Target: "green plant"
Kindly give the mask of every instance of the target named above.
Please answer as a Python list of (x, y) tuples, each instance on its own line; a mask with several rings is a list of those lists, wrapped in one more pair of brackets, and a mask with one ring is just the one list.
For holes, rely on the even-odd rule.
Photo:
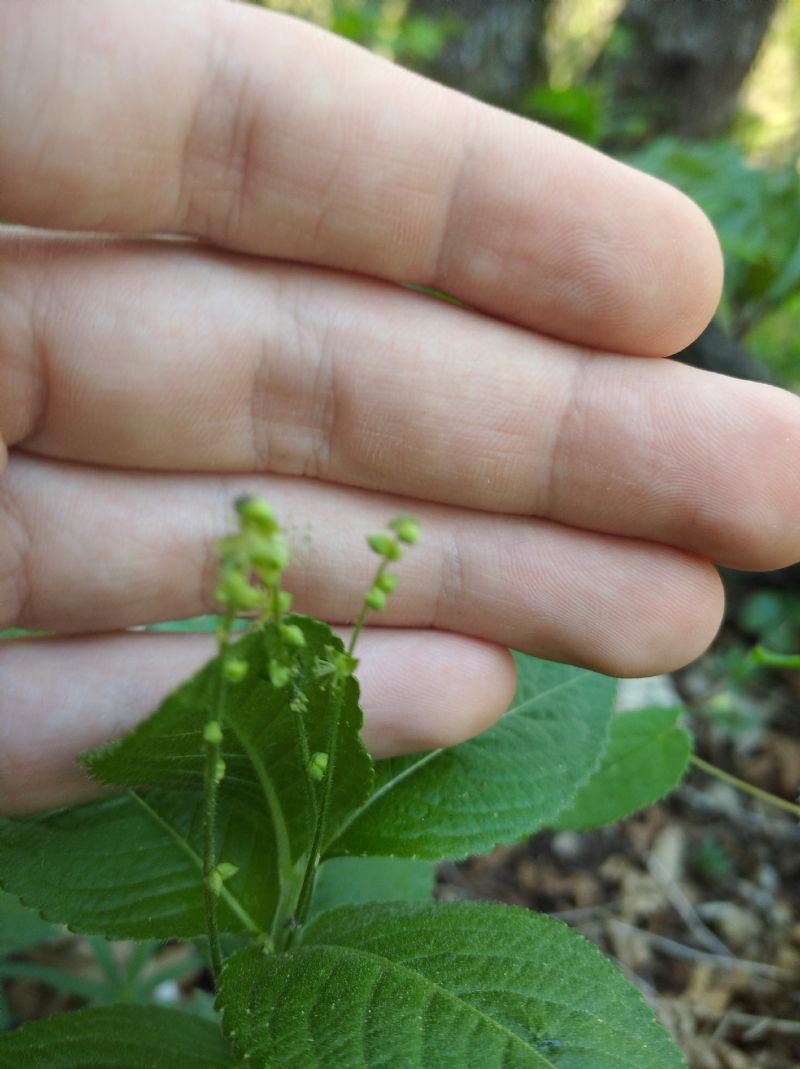
[[(380, 560), (347, 649), (321, 622), (290, 613), (290, 599), (279, 585), (290, 551), (268, 505), (248, 498), (237, 503), (239, 529), (220, 544), (218, 653), (128, 736), (81, 758), (92, 777), (123, 792), (82, 806), (0, 823), (0, 883), (48, 920), (106, 938), (152, 941), (204, 938), (219, 1014), (206, 1020), (175, 1009), (126, 1003), (90, 1007), (0, 1035), (0, 1064), (37, 1069), (181, 1069), (239, 1067), (458, 1069), (481, 1060), (492, 1066), (580, 1069), (671, 1069), (685, 1064), (637, 993), (602, 955), (574, 931), (546, 916), (500, 905), (431, 902), (432, 864), (518, 840), (540, 827), (585, 827), (618, 819), (660, 796), (679, 780), (689, 760), (689, 737), (677, 726), (678, 710), (643, 711), (612, 717), (615, 681), (579, 669), (518, 657), (518, 693), (507, 715), (486, 734), (454, 748), (373, 763), (361, 743), (355, 647), (368, 610), (380, 610), (396, 584), (391, 567), (418, 535), (413, 520), (401, 518), (367, 541)], [(242, 634), (234, 635), (234, 624), (244, 611), (255, 618)]]

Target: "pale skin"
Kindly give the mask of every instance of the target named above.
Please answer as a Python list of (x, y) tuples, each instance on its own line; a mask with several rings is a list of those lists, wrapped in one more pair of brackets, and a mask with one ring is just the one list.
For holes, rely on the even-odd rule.
[[(782, 391), (699, 372), (662, 359), (696, 338), (713, 313), (721, 287), (720, 249), (707, 219), (679, 193), (550, 131), (468, 100), (292, 19), (240, 6), (196, 0), (0, 0), (0, 219), (17, 227), (0, 231), (0, 434), (5, 471), (0, 482), (0, 626), (55, 631), (53, 639), (6, 643), (0, 649), (0, 811), (27, 812), (90, 797), (92, 789), (71, 761), (77, 752), (126, 730), (211, 653), (209, 637), (129, 634), (130, 626), (214, 611), (213, 541), (232, 526), (232, 500), (245, 490), (269, 498), (284, 521), (296, 552), (286, 580), (297, 608), (342, 626), (353, 620), (376, 562), (363, 538), (401, 511), (418, 517), (423, 538), (399, 566), (400, 585), (359, 644), (367, 742), (377, 756), (457, 742), (491, 724), (508, 705), (515, 681), (506, 646), (614, 674), (642, 675), (671, 670), (703, 652), (720, 623), (723, 593), (713, 563), (752, 570), (785, 566), (800, 557), (800, 400)], [(437, 288), (461, 298), (468, 310), (413, 293), (398, 282)]]

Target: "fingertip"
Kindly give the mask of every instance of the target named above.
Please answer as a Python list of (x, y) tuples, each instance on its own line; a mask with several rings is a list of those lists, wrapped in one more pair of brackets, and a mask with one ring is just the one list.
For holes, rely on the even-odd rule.
[(724, 276), (724, 262), (720, 242), (710, 219), (696, 203), (676, 188), (660, 181), (663, 203), (664, 236), (669, 247), (665, 254), (669, 270), (662, 273), (660, 303), (661, 322), (659, 331), (654, 331), (649, 356), (678, 353), (696, 340), (712, 319), (721, 298)]
[(623, 678), (639, 678), (668, 673), (682, 668), (703, 654), (716, 637), (723, 618), (725, 603), (724, 589), (718, 572), (709, 561), (681, 551), (665, 549), (660, 559), (652, 555), (650, 573), (645, 579), (647, 591), (628, 601), (635, 606), (634, 612), (628, 612), (613, 629), (614, 637), (609, 649), (603, 651), (593, 667), (608, 675)]
[(363, 741), (375, 758), (380, 758), (456, 745), (490, 727), (509, 708), (516, 686), (516, 671), (509, 651), (492, 643), (451, 633), (381, 629), (364, 634), (363, 653), (358, 673), (365, 716)]

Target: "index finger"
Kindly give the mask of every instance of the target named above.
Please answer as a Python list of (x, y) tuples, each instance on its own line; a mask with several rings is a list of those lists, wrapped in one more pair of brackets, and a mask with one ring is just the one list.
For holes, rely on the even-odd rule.
[(294, 19), (241, 5), (181, 0), (38, 0), (36, 5), (0, 0), (0, 219), (49, 228), (186, 233), (241, 251), (305, 262), (441, 289), (488, 313), (576, 342), (634, 354), (661, 355), (682, 349), (706, 326), (720, 293), (721, 263), (716, 237), (703, 214), (678, 192), (557, 133), (451, 92)]

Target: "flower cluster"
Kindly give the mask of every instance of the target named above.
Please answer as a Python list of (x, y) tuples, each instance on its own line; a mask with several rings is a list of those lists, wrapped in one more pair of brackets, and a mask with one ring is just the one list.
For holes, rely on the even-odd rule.
[[(246, 496), (235, 501), (240, 530), (218, 542), (220, 580), (215, 593), (216, 600), (225, 608), (225, 614), (218, 638), (223, 649), (227, 644), (233, 619), (239, 613), (259, 613), (261, 622), (274, 620), (283, 649), (305, 647), (306, 639), (300, 627), (281, 620), (291, 607), (291, 595), (280, 589), (281, 580), (290, 558), (288, 543), (278, 524), (272, 507), (263, 499)], [(292, 674), (289, 656), (275, 656), (268, 661), (268, 673), (273, 686), (279, 689), (287, 685)], [(244, 660), (232, 657), (225, 660), (222, 673), (227, 682), (238, 683), (247, 676), (248, 666)]]
[(277, 522), (273, 509), (265, 500), (253, 497), (242, 497), (235, 501), (240, 530), (218, 542), (220, 581), (215, 593), (216, 600), (232, 615), (242, 612), (252, 612), (257, 609), (270, 613), (277, 609), (278, 614), (288, 611), (291, 603), (290, 595), (280, 591), (281, 577), (289, 563), (290, 555), (287, 541)]
[(364, 609), (371, 609), (375, 611), (382, 611), (386, 605), (387, 596), (395, 590), (397, 582), (397, 575), (387, 574), (385, 570), (389, 564), (399, 561), (402, 557), (402, 544), (415, 544), (419, 537), (419, 529), (417, 523), (411, 517), (401, 516), (389, 522), (388, 526), (394, 536), (382, 532), (368, 536), (367, 542), (371, 550), (383, 558), (370, 588), (364, 597)]

